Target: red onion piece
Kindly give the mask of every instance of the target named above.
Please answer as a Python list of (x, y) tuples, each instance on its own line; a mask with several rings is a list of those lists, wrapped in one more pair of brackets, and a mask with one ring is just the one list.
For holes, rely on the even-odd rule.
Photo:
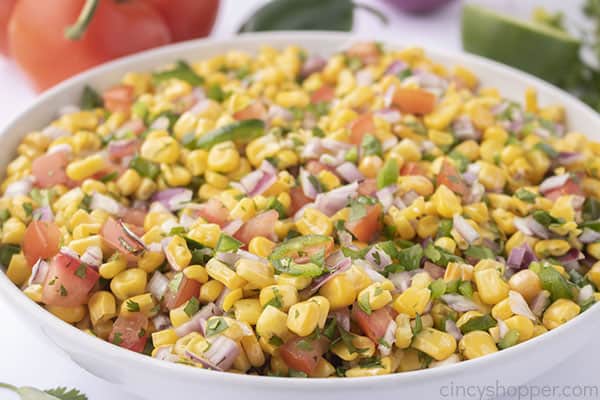
[(384, 75), (396, 75), (401, 72), (406, 70), (409, 66), (403, 61), (399, 60), (395, 60), (387, 67), (384, 73)]
[(397, 189), (397, 185), (393, 184), (388, 186), (377, 191), (375, 195), (379, 201), (382, 205), (385, 213), (390, 208), (393, 203), (394, 199), (394, 195)]
[(395, 94), (396, 88), (394, 84), (393, 84), (388, 87), (388, 89), (384, 92), (383, 99), (383, 104), (386, 108), (391, 106), (393, 102), (393, 99)]
[(42, 259), (38, 259), (34, 265), (33, 265), (31, 274), (28, 280), (28, 286), (35, 284), (41, 284), (45, 281), (48, 271), (49, 265), (46, 261)]
[(456, 324), (453, 320), (449, 319), (447, 319), (445, 323), (445, 331), (454, 337), (457, 341), (461, 340), (463, 336)]
[(317, 197), (318, 191), (311, 181), (309, 172), (302, 168), (301, 167), (299, 175), (299, 179), (303, 192), (305, 196), (311, 199), (315, 199)]
[(306, 160), (307, 159), (314, 159), (318, 158), (324, 152), (324, 148), (321, 145), (321, 140), (318, 138), (310, 138), (304, 146), (301, 153), (301, 157)]
[(388, 265), (392, 264), (392, 260), (390, 256), (384, 251), (380, 249), (376, 246), (374, 246), (365, 254), (365, 260), (369, 262), (377, 271), (382, 271)]
[(66, 247), (62, 246), (59, 251), (60, 253), (70, 257), (79, 261), (80, 261), (80, 257), (79, 254), (70, 248)]
[(524, 234), (530, 236), (535, 236), (539, 237), (543, 239), (548, 239), (551, 233), (548, 229), (535, 220), (532, 216), (529, 216), (525, 218), (520, 218), (518, 217), (514, 218), (514, 223), (516, 228)]
[(568, 270), (575, 269), (579, 269), (579, 261), (585, 259), (585, 255), (582, 252), (575, 248), (572, 248), (565, 254), (556, 259)]
[(509, 331), (509, 329), (505, 322), (501, 319), (497, 319), (497, 323), (499, 330), (499, 338), (502, 339)]
[(190, 202), (193, 196), (193, 192), (188, 189), (180, 187), (175, 188), (171, 188), (160, 191), (154, 194), (151, 201), (161, 203), (167, 210), (172, 211), (176, 211), (185, 207), (186, 204)]
[(479, 310), (479, 306), (472, 301), (465, 297), (457, 294), (445, 294), (440, 297), (448, 306), (454, 310), (459, 312), (463, 312), (475, 310)]
[(320, 141), (321, 145), (326, 149), (332, 152), (346, 151), (354, 147), (354, 145), (349, 143), (342, 142), (334, 139), (328, 138), (326, 138), (328, 137), (320, 139)]
[(331, 312), (336, 320), (338, 326), (347, 331), (350, 331), (350, 315), (349, 308), (345, 307), (338, 309)]
[(456, 230), (469, 244), (473, 244), (480, 236), (478, 232), (469, 224), (465, 218), (458, 214), (453, 216), (453, 226)]
[(355, 79), (357, 86), (368, 86), (372, 84), (373, 80), (373, 76), (370, 70), (368, 69), (362, 69), (358, 71), (357, 71), (355, 75)]
[(169, 317), (165, 314), (159, 314), (152, 318), (152, 322), (154, 326), (158, 331), (166, 329), (171, 327), (172, 325)]
[(395, 332), (397, 328), (397, 324), (394, 320), (390, 320), (385, 332), (378, 346), (378, 350), (379, 350), (382, 356), (387, 356), (391, 354), (392, 347), (395, 342)]
[(311, 282), (310, 286), (305, 289), (303, 289), (302, 294), (303, 297), (310, 297), (315, 293), (327, 282), (332, 278), (338, 274), (347, 270), (351, 267), (352, 261), (349, 257), (345, 257), (330, 268), (330, 272), (326, 274), (316, 278)]
[(166, 130), (170, 127), (170, 123), (169, 119), (165, 116), (162, 116), (153, 121), (149, 128), (152, 130)]
[(71, 132), (66, 129), (60, 127), (56, 125), (50, 125), (42, 130), (42, 134), (45, 136), (50, 138), (54, 140), (64, 136), (70, 136)]
[(125, 213), (125, 207), (111, 197), (95, 192), (94, 191), (90, 204), (90, 208), (93, 210), (102, 210), (112, 215), (121, 216)]
[(163, 298), (168, 288), (169, 279), (160, 272), (159, 271), (155, 271), (152, 276), (147, 285), (148, 290), (153, 296), (157, 301), (161, 301)]
[(49, 222), (54, 220), (54, 215), (50, 206), (46, 205), (33, 210), (32, 219), (42, 221)]
[(194, 361), (199, 362), (207, 368), (220, 371), (226, 371), (232, 366), (234, 361), (240, 353), (239, 345), (234, 341), (223, 335), (219, 335), (208, 340), (212, 345), (201, 355), (186, 351), (185, 355)]
[(342, 186), (325, 193), (321, 193), (316, 197), (315, 204), (316, 208), (317, 208), (328, 216), (332, 216), (338, 211), (346, 206), (351, 198), (356, 197), (358, 189), (358, 182), (353, 182), (347, 185)]
[(452, 129), (454, 133), (457, 138), (463, 140), (478, 139), (480, 135), (478, 131), (474, 127), (470, 118), (466, 116), (461, 116), (455, 120), (452, 124)]
[(157, 349), (157, 350), (154, 356), (156, 359), (164, 361), (171, 362), (175, 363), (175, 362), (179, 361), (179, 356), (177, 355), (172, 353), (172, 347), (174, 346), (162, 346)]
[(402, 203), (406, 206), (410, 206), (416, 199), (420, 197), (420, 195), (416, 192), (414, 190), (410, 190), (402, 196)]
[(441, 278), (445, 275), (445, 269), (440, 266), (429, 261), (425, 261), (423, 268), (431, 277), (431, 278), (435, 280)]
[(87, 264), (92, 267), (96, 267), (96, 269), (102, 264), (103, 258), (103, 253), (100, 247), (96, 246), (89, 246), (81, 257), (81, 261)]
[(507, 261), (507, 265), (512, 269), (517, 270), (528, 268), (532, 261), (537, 261), (537, 258), (535, 254), (528, 243), (525, 243), (521, 245), (512, 249), (510, 253)]
[(137, 139), (125, 139), (123, 140), (116, 140), (109, 142), (107, 149), (108, 153), (110, 157), (119, 159), (124, 157), (133, 155), (137, 150), (141, 142)]
[(550, 305), (551, 301), (549, 292), (543, 289), (531, 302), (531, 310), (537, 317), (541, 317), (546, 308)]
[(509, 293), (509, 305), (511, 310), (514, 314), (523, 316), (535, 322), (537, 321), (536, 315), (532, 312), (523, 296), (518, 292), (511, 290)]
[(347, 182), (352, 183), (350, 182), (362, 181), (364, 178), (363, 174), (359, 171), (356, 165), (350, 162), (344, 162), (336, 168), (336, 172)]
[(583, 161), (585, 158), (583, 154), (582, 153), (574, 152), (559, 152), (558, 156), (556, 158), (557, 163), (560, 165), (566, 165), (566, 166), (574, 164)]
[(388, 275), (388, 279), (393, 282), (395, 289), (396, 287), (396, 292), (401, 293), (405, 291), (409, 288), (411, 284), (412, 278), (415, 274), (419, 272), (419, 270), (414, 270), (412, 271), (404, 271), (393, 273)]
[(583, 287), (579, 290), (578, 297), (578, 302), (581, 303), (585, 302), (593, 296), (594, 296), (594, 288), (589, 284)]
[(380, 117), (389, 123), (392, 124), (399, 122), (400, 122), (402, 116), (400, 112), (399, 111), (394, 109), (387, 108), (385, 109), (379, 110), (375, 112), (375, 116), (376, 115)]
[(175, 332), (178, 337), (182, 337), (192, 332), (198, 332), (204, 335), (204, 328), (208, 319), (213, 316), (221, 314), (221, 309), (211, 302), (206, 305), (200, 309), (197, 313), (193, 315), (191, 319), (183, 324), (175, 328)]
[(561, 175), (553, 176), (545, 179), (540, 185), (539, 188), (540, 193), (545, 193), (552, 190), (559, 188), (565, 185), (570, 178), (570, 174), (563, 174)]
[(600, 241), (600, 232), (598, 232), (586, 227), (585, 229), (584, 227), (582, 234), (577, 238), (581, 241), (580, 242), (588, 244), (588, 243), (592, 243)]
[(309, 76), (314, 73), (319, 72), (326, 66), (327, 62), (323, 57), (316, 55), (312, 55), (307, 58), (303, 64), (301, 69), (300, 76), (305, 79)]
[(28, 195), (32, 189), (35, 178), (31, 176), (28, 176), (24, 178), (14, 182), (8, 185), (4, 193), (4, 197), (13, 197), (21, 195)]
[(230, 222), (225, 226), (221, 230), (228, 235), (232, 236), (241, 228), (244, 223), (244, 221), (240, 219), (237, 219)]

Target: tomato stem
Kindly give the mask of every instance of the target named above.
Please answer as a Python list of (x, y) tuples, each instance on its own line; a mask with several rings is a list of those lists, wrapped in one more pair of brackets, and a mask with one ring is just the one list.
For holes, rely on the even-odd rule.
[(74, 24), (70, 26), (65, 29), (65, 37), (71, 40), (79, 40), (83, 35), (87, 29), (92, 19), (99, 4), (99, 0), (86, 0), (81, 12), (77, 20)]
[(379, 19), (384, 25), (388, 25), (389, 24), (389, 20), (387, 16), (380, 10), (367, 4), (354, 2), (353, 4), (355, 9), (361, 9), (373, 15)]

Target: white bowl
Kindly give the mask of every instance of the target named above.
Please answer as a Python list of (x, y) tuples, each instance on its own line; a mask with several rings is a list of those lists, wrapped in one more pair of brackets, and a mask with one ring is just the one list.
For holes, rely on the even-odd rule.
[[(519, 345), (482, 358), (438, 368), (369, 378), (313, 379), (280, 378), (222, 373), (164, 362), (123, 349), (86, 334), (55, 317), (30, 300), (0, 271), (0, 294), (7, 303), (20, 310), (19, 314), (40, 336), (59, 347), (78, 364), (89, 372), (110, 382), (121, 385), (124, 390), (148, 399), (195, 400), (199, 398), (233, 398), (238, 395), (246, 398), (295, 400), (314, 396), (330, 400), (353, 398), (390, 398), (397, 395), (418, 398), (450, 397), (450, 392), (460, 385), (495, 387), (497, 383), (504, 386), (523, 384), (559, 363), (588, 343), (600, 326), (600, 306), (596, 305), (570, 322), (550, 332)], [(169, 46), (122, 59), (99, 67), (66, 81), (41, 96), (2, 132), (3, 148), (15, 150), (23, 135), (44, 126), (53, 119), (61, 106), (76, 103), (85, 84), (102, 89), (114, 84), (126, 71), (151, 69), (179, 59), (197, 60), (235, 49), (255, 51), (264, 43), (279, 48), (292, 44), (301, 45), (309, 51), (326, 55), (351, 42), (353, 38), (344, 33), (275, 33), (253, 34), (225, 40), (201, 40)], [(485, 85), (499, 88), (504, 96), (522, 102), (526, 86), (534, 86), (538, 91), (541, 104), (562, 104), (565, 108), (570, 129), (582, 132), (600, 141), (600, 119), (595, 112), (571, 96), (536, 78), (489, 60), (467, 54), (428, 51), (431, 58), (446, 65), (462, 64), (473, 70)], [(4, 170), (16, 151), (0, 152), (0, 170)], [(389, 47), (401, 47), (388, 42)]]

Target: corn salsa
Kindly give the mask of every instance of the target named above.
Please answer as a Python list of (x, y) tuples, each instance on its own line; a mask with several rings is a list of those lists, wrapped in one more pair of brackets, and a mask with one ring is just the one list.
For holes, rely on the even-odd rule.
[(28, 297), (65, 322), (114, 345), (169, 362), (222, 371), (260, 375), (302, 377), (363, 377), (429, 368), (477, 358), (512, 347), (567, 323), (600, 299), (600, 143), (590, 142), (582, 133), (569, 131), (562, 105), (538, 103), (535, 87), (526, 89), (522, 103), (503, 98), (497, 88), (483, 86), (466, 66), (444, 66), (431, 61), (419, 47), (392, 51), (377, 42), (357, 43), (326, 58), (293, 46), (280, 50), (265, 46), (256, 54), (234, 51), (196, 62), (178, 61), (154, 72), (129, 72), (115, 85), (101, 92), (85, 86), (79, 104), (61, 108), (50, 125), (25, 135), (0, 187), (0, 261), (8, 276)]

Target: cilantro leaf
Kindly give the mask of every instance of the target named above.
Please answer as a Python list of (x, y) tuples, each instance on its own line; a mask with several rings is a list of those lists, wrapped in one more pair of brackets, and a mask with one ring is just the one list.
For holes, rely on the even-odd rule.
[(413, 270), (419, 268), (424, 252), (421, 246), (416, 244), (408, 248), (403, 249), (398, 252), (398, 256), (399, 264), (405, 267), (405, 270)]
[(186, 82), (193, 86), (199, 86), (204, 83), (204, 79), (198, 75), (196, 73), (186, 61), (178, 60), (174, 67), (168, 70), (163, 71), (159, 72), (153, 74), (153, 78), (154, 82), (158, 84), (171, 79), (178, 79)]
[(103, 107), (104, 103), (103, 99), (91, 86), (85, 85), (80, 101), (81, 109), (86, 110), (94, 109)]
[(362, 155), (364, 157), (372, 155), (380, 156), (381, 157), (383, 153), (382, 146), (381, 142), (377, 138), (371, 134), (366, 134), (363, 138), (361, 143)]
[(140, 304), (130, 299), (128, 299), (126, 303), (126, 307), (129, 312), (139, 312), (140, 310)]

